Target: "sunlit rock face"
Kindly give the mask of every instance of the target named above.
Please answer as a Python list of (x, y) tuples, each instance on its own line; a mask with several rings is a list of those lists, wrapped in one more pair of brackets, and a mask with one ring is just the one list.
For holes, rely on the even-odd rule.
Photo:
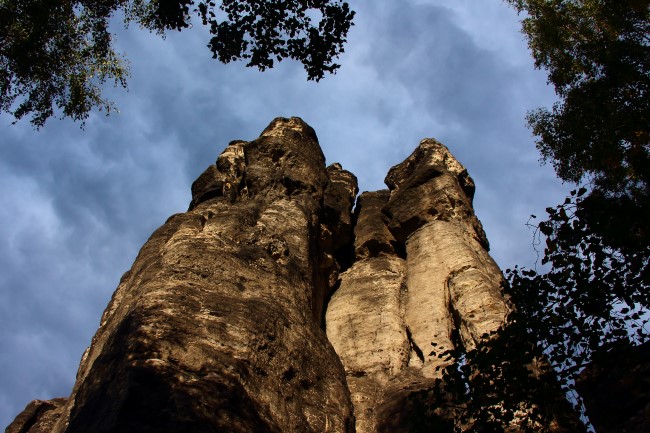
[(454, 415), (441, 401), (425, 424), (416, 425), (421, 414), (410, 397), (429, 391), (445, 366), (459, 360), (437, 356), (451, 349), (470, 349), (503, 324), (510, 307), (500, 294), (501, 272), (488, 254), (488, 242), (471, 205), (475, 187), (465, 168), (436, 140), (424, 139), (411, 156), (388, 172), (386, 190), (361, 193), (353, 210), (358, 190), (355, 176), (336, 163), (327, 167), (314, 131), (299, 118), (277, 119), (255, 141), (233, 141), (192, 185), (192, 200), (187, 212), (173, 216), (150, 237), (114, 293), (91, 344), (81, 361), (74, 389), (68, 399), (32, 402), (7, 429), (6, 433), (231, 432), (406, 432), (427, 426), (444, 428)]
[(434, 386), (434, 380), (442, 376), (442, 368), (455, 360), (438, 356), (443, 352), (455, 349), (471, 349), (487, 334), (497, 330), (504, 322), (509, 309), (500, 292), (501, 272), (488, 254), (488, 244), (480, 223), (473, 213), (472, 202), (474, 185), (465, 168), (451, 155), (446, 147), (434, 140), (427, 139), (403, 162), (390, 170), (386, 179), (389, 190), (361, 194), (356, 209), (357, 218), (354, 263), (341, 277), (340, 286), (329, 303), (326, 322), (328, 336), (345, 366), (359, 433), (408, 431), (416, 415), (406, 409), (409, 396)]
[(10, 426), (8, 432), (141, 432), (244, 432), (354, 432), (354, 416), (343, 367), (321, 327), (324, 306), (330, 290), (329, 281), (337, 279), (337, 239), (351, 241), (351, 210), (357, 190), (355, 177), (336, 166), (327, 169), (314, 130), (298, 118), (274, 120), (256, 141), (231, 143), (216, 161), (194, 182), (190, 211), (173, 216), (151, 236), (141, 250), (130, 271), (124, 275), (101, 320), (101, 324), (81, 362), (76, 384), (54, 428), (33, 416), (25, 423)]

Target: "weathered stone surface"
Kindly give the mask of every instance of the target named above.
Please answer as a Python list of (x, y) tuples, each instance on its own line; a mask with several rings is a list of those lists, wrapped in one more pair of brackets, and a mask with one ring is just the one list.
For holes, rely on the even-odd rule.
[(457, 221), (470, 228), (469, 233), (488, 251), (489, 245), (481, 224), (474, 214), (472, 204), (475, 188), (474, 182), (466, 170), (453, 156), (445, 146), (433, 139), (424, 139), (410, 156), (403, 162), (390, 169), (385, 181), (391, 191), (390, 200), (384, 211), (390, 219), (389, 227), (398, 240), (405, 242), (408, 236), (427, 223), (434, 221)]
[(411, 348), (405, 332), (404, 315), (404, 300), (406, 293), (404, 260), (393, 256), (382, 255), (355, 262), (352, 268), (342, 275), (341, 284), (329, 303), (326, 319), (328, 335), (346, 369), (348, 384), (352, 395), (357, 423), (357, 432), (374, 431), (374, 407), (382, 395), (385, 384), (392, 377), (408, 366)]
[(386, 217), (383, 212), (384, 207), (388, 201), (390, 193), (387, 189), (374, 192), (365, 192), (358, 197), (357, 206), (357, 222), (354, 233), (355, 237), (354, 246), (355, 256), (358, 260), (377, 256), (381, 253), (394, 254), (401, 256), (403, 252), (403, 248), (399, 252), (394, 249), (399, 248), (398, 244), (386, 225)]
[(6, 429), (4, 433), (48, 433), (52, 431), (53, 427), (60, 417), (67, 400), (64, 398), (58, 398), (45, 401), (39, 400), (35, 400), (29, 403), (26, 407)]
[[(338, 167), (327, 171), (314, 131), (299, 119), (276, 119), (256, 141), (231, 143), (215, 163), (193, 185), (193, 197), (189, 212), (172, 216), (144, 245), (131, 270), (125, 274), (101, 320), (100, 327), (80, 365), (77, 382), (54, 432), (345, 432), (354, 430), (352, 407), (342, 365), (319, 326), (326, 295), (329, 290), (328, 281), (319, 278), (322, 269), (335, 269), (335, 242), (320, 246), (317, 241), (325, 230), (335, 236), (351, 229), (349, 218), (356, 187), (356, 180)], [(328, 218), (321, 222), (324, 202), (328, 204)], [(321, 260), (328, 255), (333, 259), (325, 265)], [(328, 221), (343, 222), (328, 226)]]
[[(438, 142), (427, 138), (406, 160), (389, 171), (386, 182), (391, 190), (362, 194), (358, 202), (355, 247), (357, 261), (342, 275), (340, 287), (331, 299), (327, 314), (327, 333), (345, 367), (357, 419), (357, 433), (409, 431), (415, 415), (407, 410), (412, 397), (433, 387), (436, 379), (441, 377), (441, 368), (453, 361), (439, 357), (442, 352), (459, 348), (472, 348), (487, 334), (497, 330), (504, 322), (509, 309), (500, 292), (501, 272), (487, 252), (487, 240), (472, 207), (474, 184), (464, 167)], [(440, 425), (448, 423), (441, 416)]]
[[(320, 237), (317, 245), (319, 252), (319, 264), (320, 268), (317, 277), (317, 287), (318, 295), (314, 299), (326, 301), (332, 294), (339, 281), (340, 272), (350, 266), (352, 260), (353, 224), (352, 209), (354, 205), (354, 199), (358, 193), (357, 180), (353, 174), (343, 169), (340, 164), (334, 163), (327, 168), (329, 180), (325, 192), (322, 208), (320, 214)], [(314, 305), (314, 310), (319, 316), (323, 327), (325, 318), (325, 303)]]
[(391, 169), (386, 179), (389, 190), (362, 193), (352, 213), (358, 185), (355, 176), (336, 163), (327, 167), (314, 131), (299, 118), (277, 118), (253, 142), (233, 141), (192, 185), (192, 199), (187, 212), (170, 217), (143, 246), (130, 271), (125, 273), (102, 317), (98, 331), (80, 363), (76, 383), (69, 399), (32, 402), (5, 432), (10, 433), (164, 433), (325, 432), (392, 433), (420, 431), (448, 431), (456, 420), (454, 395), (433, 395), (443, 367), (458, 360), (437, 356), (450, 349), (471, 349), (504, 323), (509, 307), (500, 293), (501, 272), (488, 254), (488, 242), (472, 207), (474, 184), (464, 167), (437, 140), (424, 139), (409, 158)]

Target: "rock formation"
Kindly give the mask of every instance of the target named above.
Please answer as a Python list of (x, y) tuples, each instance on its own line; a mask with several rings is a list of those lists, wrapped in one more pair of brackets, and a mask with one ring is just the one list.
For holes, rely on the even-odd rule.
[(480, 223), (473, 213), (472, 204), (474, 185), (465, 168), (453, 157), (445, 146), (434, 140), (425, 139), (405, 161), (390, 170), (386, 179), (389, 190), (361, 194), (356, 208), (357, 222), (355, 229), (355, 262), (341, 277), (340, 286), (330, 301), (327, 313), (327, 334), (344, 364), (355, 409), (357, 433), (406, 431), (414, 415), (403, 409), (410, 393), (433, 387), (435, 378), (442, 378), (442, 368), (452, 361), (438, 355), (458, 347), (472, 348), (487, 334), (497, 330), (505, 321), (509, 308), (500, 293), (501, 272), (487, 252), (488, 244)]
[(437, 356), (449, 350), (474, 347), (504, 323), (510, 307), (500, 294), (501, 272), (488, 254), (488, 242), (471, 205), (475, 185), (464, 168), (441, 143), (424, 139), (409, 158), (391, 169), (386, 179), (389, 190), (362, 193), (353, 212), (357, 189), (356, 178), (336, 163), (327, 167), (313, 129), (297, 118), (277, 118), (255, 141), (233, 141), (193, 184), (189, 211), (173, 216), (150, 237), (114, 293), (91, 344), (82, 359), (70, 398), (32, 402), (7, 429), (6, 433), (169, 432), (409, 432), (416, 413), (408, 408), (410, 395), (430, 389), (445, 365), (458, 360)]

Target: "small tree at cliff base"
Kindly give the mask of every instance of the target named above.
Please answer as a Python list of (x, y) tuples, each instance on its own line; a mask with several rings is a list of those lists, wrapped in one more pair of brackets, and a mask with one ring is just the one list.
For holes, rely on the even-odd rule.
[(102, 96), (102, 86), (108, 81), (125, 88), (129, 70), (126, 60), (114, 50), (113, 36), (109, 30), (109, 21), (118, 12), (122, 12), (127, 23), (135, 22), (144, 28), (162, 35), (169, 30), (184, 30), (190, 28), (195, 20), (208, 27), (211, 35), (208, 46), (214, 58), (224, 63), (243, 59), (247, 66), (264, 70), (289, 57), (302, 63), (310, 80), (320, 80), (327, 73), (333, 73), (341, 66), (333, 61), (344, 51), (343, 47), (354, 16), (347, 3), (336, 0), (226, 0), (219, 1), (188, 0), (0, 0), (0, 112), (10, 113), (16, 120), (30, 115), (33, 126), (41, 128), (47, 119), (59, 111), (65, 117), (84, 121), (94, 107), (109, 113), (115, 106)]

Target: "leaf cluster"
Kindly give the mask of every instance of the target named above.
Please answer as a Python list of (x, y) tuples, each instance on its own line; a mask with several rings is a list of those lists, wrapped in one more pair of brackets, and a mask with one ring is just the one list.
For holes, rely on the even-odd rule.
[[(439, 402), (445, 393), (455, 395), (462, 408), (454, 431), (583, 431), (587, 428), (576, 414), (582, 411), (581, 399), (574, 389), (580, 373), (599, 354), (650, 341), (650, 242), (648, 226), (650, 219), (649, 90), (650, 86), (650, 0), (506, 0), (525, 16), (522, 25), (537, 67), (545, 69), (561, 100), (550, 109), (541, 108), (528, 114), (528, 122), (538, 139), (537, 144), (544, 160), (552, 162), (560, 179), (576, 183), (587, 178), (591, 184), (574, 190), (561, 205), (547, 208), (547, 219), (534, 225), (536, 245), (544, 245), (541, 271), (517, 267), (507, 271), (503, 291), (515, 307), (505, 326), (468, 353), (452, 353), (452, 357), (463, 361), (446, 367), (440, 386)], [(568, 395), (574, 408), (569, 407)]]
[(30, 115), (32, 124), (39, 129), (59, 109), (65, 117), (83, 121), (95, 107), (108, 113), (115, 107), (101, 96), (102, 86), (107, 80), (126, 88), (128, 66), (124, 58), (115, 52), (109, 22), (114, 15), (121, 11), (127, 24), (133, 22), (153, 32), (163, 35), (170, 30), (183, 30), (193, 27), (193, 17), (209, 29), (211, 35), (208, 45), (214, 59), (226, 63), (243, 59), (247, 66), (265, 70), (288, 58), (300, 61), (307, 72), (308, 79), (318, 81), (328, 73), (335, 73), (340, 66), (334, 60), (341, 54), (354, 16), (347, 3), (340, 0), (223, 0), (219, 2), (206, 0), (0, 0), (0, 112), (10, 113), (17, 120)]
[(224, 63), (242, 59), (247, 61), (247, 66), (265, 70), (273, 67), (274, 62), (289, 58), (300, 61), (304, 66), (310, 80), (321, 80), (326, 73), (333, 73), (341, 66), (333, 61), (344, 51), (343, 47), (355, 13), (351, 11), (348, 4), (339, 0), (224, 0), (220, 2), (185, 0), (139, 0), (139, 5), (134, 9), (136, 18), (145, 28), (158, 32), (169, 30), (181, 30), (191, 27), (193, 14), (197, 16), (202, 24), (209, 27), (209, 31), (212, 36), (208, 44), (214, 58)]
[(650, 171), (650, 94), (650, 0), (507, 0), (520, 12), (526, 12), (522, 25), (537, 67), (545, 69), (560, 99), (551, 109), (541, 108), (528, 113), (528, 124), (538, 138), (537, 145), (545, 161), (551, 161), (559, 177), (565, 181), (578, 182), (588, 177), (603, 191), (619, 194), (637, 190), (648, 190)]
[(545, 69), (560, 99), (551, 109), (541, 108), (528, 113), (528, 123), (537, 138), (537, 146), (545, 161), (550, 161), (561, 179), (575, 183), (586, 180), (589, 184), (573, 191), (562, 204), (546, 209), (547, 219), (535, 225), (535, 238), (544, 243), (543, 271), (519, 268), (508, 270), (506, 291), (516, 306), (528, 337), (548, 360), (564, 390), (571, 391), (581, 370), (592, 361), (593, 355), (623, 344), (641, 344), (649, 340), (650, 299), (649, 238), (650, 204), (650, 101), (650, 0), (508, 0), (524, 17), (522, 25), (537, 67)]
[(462, 406), (456, 414), (455, 432), (472, 431), (501, 432), (513, 429), (532, 432), (585, 431), (586, 427), (578, 414), (583, 412), (582, 399), (574, 390), (581, 372), (598, 354), (626, 346), (642, 344), (650, 340), (650, 245), (640, 239), (647, 239), (648, 208), (623, 197), (609, 198), (583, 187), (573, 191), (562, 204), (546, 209), (547, 219), (534, 225), (536, 236), (544, 246), (542, 261), (544, 271), (516, 267), (506, 271), (503, 293), (515, 307), (504, 327), (493, 335), (485, 335), (481, 344), (466, 353), (461, 348), (439, 356), (460, 360), (446, 368), (435, 401), (444, 401), (443, 395), (455, 395), (453, 400)]
[(445, 369), (436, 389), (435, 405), (453, 396), (456, 406), (453, 432), (503, 432), (507, 431), (534, 432), (579, 432), (587, 430), (567, 400), (555, 373), (536, 344), (524, 316), (515, 310), (510, 316), (507, 324), (492, 335), (484, 336), (483, 343), (458, 358), (461, 362), (451, 365)]
[(31, 124), (40, 128), (57, 108), (66, 116), (78, 120), (86, 119), (93, 106), (110, 113), (114, 104), (101, 97), (101, 84), (110, 79), (117, 85), (125, 86), (128, 68), (123, 58), (114, 51), (108, 27), (110, 16), (123, 2), (118, 0), (106, 0), (97, 2), (60, 0), (1, 0), (0, 5), (0, 112), (10, 112), (17, 120), (32, 113)]
[[(540, 271), (516, 267), (506, 272), (507, 281), (506, 292), (517, 307), (517, 312), (525, 326), (525, 332), (549, 362), (565, 392), (573, 393), (575, 384), (582, 370), (593, 361), (594, 354), (605, 352), (621, 346), (642, 344), (650, 340), (650, 244), (638, 241), (647, 237), (647, 208), (634, 208), (630, 201), (624, 198), (608, 199), (597, 193), (587, 194), (587, 188), (578, 188), (560, 205), (547, 209), (548, 219), (536, 225), (537, 235), (544, 239), (545, 246), (542, 262), (548, 270)], [(574, 394), (576, 406), (580, 406), (580, 397)], [(618, 203), (622, 206), (600, 207)]]
[[(626, 208), (609, 208), (607, 214), (608, 220), (604, 221), (593, 212), (595, 196), (583, 197), (587, 189), (581, 188), (556, 207), (547, 209), (548, 219), (538, 225), (538, 231), (546, 237), (542, 263), (550, 265), (549, 271), (545, 272), (516, 268), (507, 272), (510, 296), (526, 318), (537, 339), (553, 364), (565, 381), (572, 380), (589, 362), (593, 351), (625, 341), (640, 344), (650, 339), (648, 326), (650, 306), (650, 244), (629, 242), (625, 232), (630, 226), (610, 228), (606, 223), (626, 221)], [(638, 235), (631, 235), (632, 240), (638, 239)], [(632, 221), (639, 223), (638, 215)]]

